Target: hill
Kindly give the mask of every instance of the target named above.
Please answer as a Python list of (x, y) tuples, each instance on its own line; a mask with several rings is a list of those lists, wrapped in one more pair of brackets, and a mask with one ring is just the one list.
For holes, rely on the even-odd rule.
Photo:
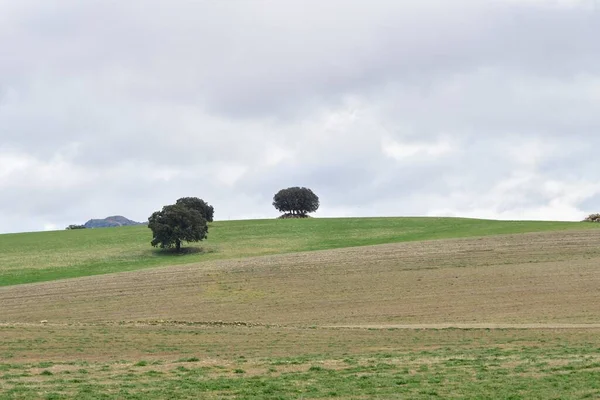
[(589, 231), (549, 232), (386, 244), (206, 262), (24, 286), (2, 288), (0, 292), (3, 320), (33, 322), (44, 319), (66, 322), (73, 320), (89, 323), (113, 320), (241, 321), (263, 324), (296, 325), (339, 325), (346, 326), (411, 324), (474, 323), (518, 324), (545, 323), (598, 323), (600, 319), (600, 271), (597, 267), (600, 260), (600, 229)]
[(152, 267), (226, 259), (370, 245), (413, 241), (552, 231), (598, 229), (600, 224), (576, 222), (506, 221), (453, 218), (355, 218), (321, 219), (314, 218), (299, 220), (255, 220), (214, 222), (210, 224), (208, 239), (192, 247), (199, 252), (182, 256), (170, 255), (150, 247), (151, 233), (147, 227), (142, 225), (109, 229), (92, 229), (0, 235), (0, 287), (18, 284), (142, 269)]
[(143, 225), (143, 223), (133, 221), (129, 219), (122, 216), (110, 216), (103, 219), (91, 219), (84, 224), (85, 228), (98, 228), (113, 227), (130, 226)]
[[(219, 242), (207, 256), (226, 257), (234, 254), (332, 246), (381, 240), (405, 242), (212, 261), (115, 274), (0, 288), (0, 398), (46, 399), (185, 399), (368, 399), (372, 398), (583, 399), (600, 398), (600, 268), (600, 229), (579, 230), (590, 225), (507, 223), (465, 220), (386, 219), (382, 220), (339, 220), (305, 224), (256, 221), (215, 224), (213, 240)], [(87, 243), (92, 247), (111, 236), (106, 231), (141, 234), (138, 227), (88, 231), (103, 233)], [(414, 241), (415, 237), (447, 236), (475, 233), (480, 237)], [(59, 238), (85, 246), (85, 237), (68, 232)], [(548, 230), (544, 232), (505, 234), (526, 229)], [(103, 251), (118, 249), (118, 239)]]

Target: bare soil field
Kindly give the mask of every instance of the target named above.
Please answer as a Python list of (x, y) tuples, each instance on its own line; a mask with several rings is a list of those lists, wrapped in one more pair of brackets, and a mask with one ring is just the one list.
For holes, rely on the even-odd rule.
[(114, 322), (163, 320), (197, 322), (220, 321), (302, 326), (337, 325), (480, 324), (583, 324), (600, 322), (600, 231), (541, 233), (480, 238), (404, 243), (213, 262), (67, 280), (0, 288), (0, 322)]

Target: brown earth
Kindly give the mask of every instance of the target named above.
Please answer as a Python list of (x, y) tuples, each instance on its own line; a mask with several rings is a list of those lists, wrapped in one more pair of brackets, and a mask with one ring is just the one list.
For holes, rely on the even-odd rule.
[(375, 326), (387, 328), (410, 325), (436, 324), (441, 327), (480, 324), (484, 326), (512, 326), (516, 324), (545, 324), (549, 327), (565, 324), (598, 324), (600, 318), (600, 231), (540, 233), (479, 238), (405, 243), (212, 262), (116, 274), (0, 288), (0, 322), (10, 323), (47, 321), (51, 323), (105, 323), (166, 320), (170, 321), (212, 323), (217, 321), (286, 326)]

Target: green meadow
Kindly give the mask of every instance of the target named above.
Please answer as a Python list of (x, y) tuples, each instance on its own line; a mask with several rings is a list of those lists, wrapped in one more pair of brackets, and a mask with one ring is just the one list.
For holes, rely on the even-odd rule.
[[(0, 399), (242, 399), (253, 400), (330, 399), (597, 399), (600, 394), (600, 346), (595, 332), (563, 332), (551, 330), (378, 330), (368, 331), (255, 329), (238, 333), (249, 337), (249, 343), (236, 342), (238, 347), (227, 346), (226, 342), (237, 336), (235, 329), (193, 330), (183, 328), (137, 329), (109, 326), (105, 327), (73, 327), (74, 333), (66, 333), (63, 327), (50, 328), (53, 338), (46, 341), (40, 328), (18, 328), (26, 335), (12, 339), (4, 327), (0, 329), (19, 349), (15, 353), (30, 351), (51, 352), (59, 339), (73, 348), (67, 356), (26, 361), (0, 360)], [(98, 340), (117, 345), (125, 340), (138, 346), (138, 358), (125, 354), (119, 358), (109, 359), (94, 352), (87, 343)], [(164, 344), (169, 343), (168, 352), (179, 356), (165, 356)], [(262, 337), (263, 348), (256, 348), (258, 337)], [(276, 354), (282, 345), (288, 356)], [(330, 339), (325, 344), (321, 338)], [(72, 353), (81, 359), (73, 359)]]

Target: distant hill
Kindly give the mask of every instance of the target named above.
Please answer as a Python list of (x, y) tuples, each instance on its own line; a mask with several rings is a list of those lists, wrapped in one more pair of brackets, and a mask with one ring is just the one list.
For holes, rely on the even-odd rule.
[(133, 221), (129, 219), (122, 216), (110, 216), (103, 219), (91, 219), (84, 224), (85, 228), (99, 228), (112, 227), (127, 226), (142, 225), (143, 223)]

